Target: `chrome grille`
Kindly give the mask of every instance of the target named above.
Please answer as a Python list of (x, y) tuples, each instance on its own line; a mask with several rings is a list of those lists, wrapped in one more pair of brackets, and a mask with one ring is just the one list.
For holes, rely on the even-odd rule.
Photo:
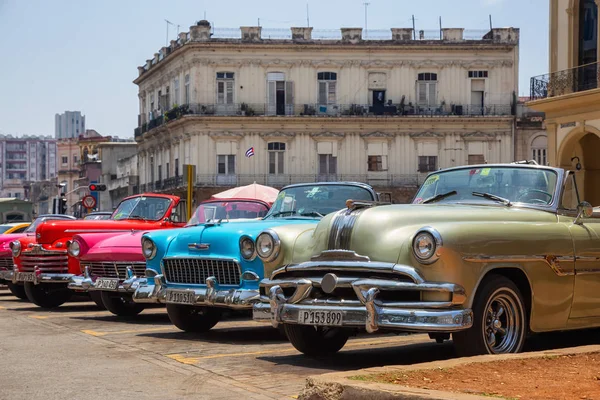
[(127, 279), (127, 267), (131, 267), (135, 275), (139, 277), (144, 276), (146, 265), (144, 262), (136, 262), (132, 263), (122, 262), (93, 262), (87, 263), (83, 262), (82, 266), (87, 266), (91, 275), (104, 278), (118, 278), (121, 280)]
[(195, 258), (172, 258), (163, 260), (165, 273), (166, 282), (189, 284), (205, 284), (208, 277), (215, 277), (220, 285), (239, 285), (241, 273), (239, 264), (232, 260), (207, 259)]
[(14, 265), (12, 257), (3, 257), (5, 258), (0, 258), (0, 270), (5, 269), (12, 270)]
[(21, 261), (21, 266), (20, 271), (25, 272), (33, 272), (35, 267), (38, 267), (41, 272), (62, 273), (68, 272), (68, 256), (66, 251), (62, 252), (54, 251), (48, 251), (36, 249), (32, 251), (26, 251), (22, 252), (20, 257)]

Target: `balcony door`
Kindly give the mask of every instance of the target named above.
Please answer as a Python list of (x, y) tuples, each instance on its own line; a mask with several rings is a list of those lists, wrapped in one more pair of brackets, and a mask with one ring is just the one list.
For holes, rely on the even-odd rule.
[(598, 68), (597, 64), (598, 58), (597, 54), (598, 48), (598, 7), (595, 0), (580, 0), (579, 7), (579, 26), (578, 49), (578, 62), (581, 67), (577, 72), (576, 83), (578, 86), (574, 91), (581, 91), (593, 89), (598, 87)]
[(293, 115), (293, 82), (285, 80), (285, 74), (281, 72), (272, 72), (267, 74), (267, 99), (268, 115)]

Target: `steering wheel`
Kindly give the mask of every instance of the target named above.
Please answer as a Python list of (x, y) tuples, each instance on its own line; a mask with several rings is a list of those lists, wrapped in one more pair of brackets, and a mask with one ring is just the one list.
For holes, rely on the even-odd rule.
[[(523, 198), (531, 194), (538, 193), (548, 196), (549, 200), (551, 200), (553, 196), (552, 194), (542, 190), (536, 189), (526, 189), (523, 193), (519, 194), (516, 199), (516, 202), (520, 202)], [(543, 204), (547, 206), (548, 202), (541, 199), (531, 199), (532, 202), (536, 204)]]

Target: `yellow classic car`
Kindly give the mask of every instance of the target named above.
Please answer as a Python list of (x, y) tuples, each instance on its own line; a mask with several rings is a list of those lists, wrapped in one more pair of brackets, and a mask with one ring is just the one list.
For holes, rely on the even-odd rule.
[(30, 226), (31, 222), (12, 222), (14, 223), (9, 223), (1, 224), (0, 227), (0, 234), (4, 234), (21, 233), (23, 232)]
[(291, 343), (301, 352), (311, 355), (334, 353), (342, 348), (350, 335), (360, 330), (424, 332), (439, 342), (452, 338), (459, 355), (513, 353), (521, 351), (528, 333), (600, 326), (600, 214), (596, 214), (590, 204), (579, 200), (576, 173), (529, 163), (457, 167), (430, 173), (410, 205), (384, 205), (348, 200), (346, 209), (328, 215), (316, 226), (278, 226), (262, 232), (256, 239), (257, 254), (264, 261), (266, 279), (260, 283), (260, 302), (254, 305), (254, 319), (271, 321), (274, 326), (282, 325)]

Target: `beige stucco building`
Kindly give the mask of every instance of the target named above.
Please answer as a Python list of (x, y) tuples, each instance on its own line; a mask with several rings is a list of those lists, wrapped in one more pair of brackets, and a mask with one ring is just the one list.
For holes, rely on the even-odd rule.
[(247, 184), (255, 181), (277, 187), (296, 182), (323, 180), (355, 180), (370, 183), (380, 190), (394, 192), (396, 201), (407, 200), (423, 175), (432, 170), (471, 163), (513, 161), (515, 153), (515, 123), (518, 64), (519, 29), (510, 28), (495, 29), (476, 40), (464, 39), (463, 29), (444, 29), (442, 40), (414, 40), (412, 29), (392, 29), (391, 40), (365, 40), (361, 28), (341, 28), (341, 40), (316, 40), (311, 37), (312, 28), (292, 28), (290, 40), (263, 39), (260, 27), (242, 27), (239, 39), (214, 39), (208, 22), (200, 21), (139, 68), (139, 77), (134, 81), (139, 87), (140, 115), (135, 137), (140, 146), (138, 156), (140, 191), (174, 191), (183, 184), (181, 177), (184, 164), (197, 165), (196, 186), (210, 188)]
[(531, 108), (545, 112), (548, 137), (548, 158), (551, 165), (577, 170), (578, 187), (584, 198), (595, 206), (600, 205), (600, 158), (598, 154), (600, 150), (600, 98), (598, 58), (599, 25), (597, 0), (550, 0), (550, 72), (545, 75), (531, 78), (531, 96), (533, 101), (528, 104)]
[(78, 202), (79, 196), (75, 190), (77, 187), (76, 183), (79, 178), (80, 154), (80, 150), (77, 139), (62, 139), (57, 142), (57, 154), (58, 176), (58, 183), (64, 184), (63, 191), (67, 200), (67, 206), (70, 211), (72, 206)]

